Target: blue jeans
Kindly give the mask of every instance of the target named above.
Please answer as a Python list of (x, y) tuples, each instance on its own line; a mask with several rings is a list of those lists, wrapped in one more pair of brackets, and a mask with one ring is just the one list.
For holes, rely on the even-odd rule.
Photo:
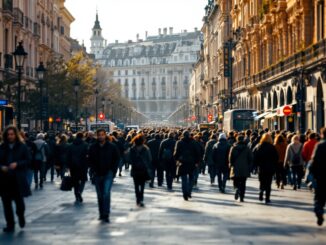
[(95, 184), (98, 200), (98, 204), (100, 216), (104, 217), (109, 215), (110, 214), (111, 202), (111, 190), (113, 182), (114, 176), (113, 172), (111, 170), (107, 175), (103, 176), (96, 176), (95, 179)]
[(183, 195), (186, 196), (190, 196), (192, 192), (194, 178), (194, 174), (192, 173), (190, 174), (183, 175), (181, 176), (182, 182), (182, 187)]
[(27, 178), (27, 181), (30, 188), (31, 188), (31, 186), (32, 184), (34, 171), (30, 169), (27, 170), (27, 176), (26, 174)]
[(301, 184), (304, 173), (303, 172), (303, 166), (299, 165), (301, 166), (292, 166), (291, 169), (293, 185), (299, 187), (301, 187)]
[(229, 172), (228, 168), (219, 168), (217, 169), (218, 185), (220, 190), (225, 190), (227, 181), (229, 177)]

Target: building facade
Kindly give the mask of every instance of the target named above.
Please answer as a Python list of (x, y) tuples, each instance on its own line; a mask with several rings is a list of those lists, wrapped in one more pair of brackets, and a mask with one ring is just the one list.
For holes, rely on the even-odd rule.
[[(201, 33), (196, 28), (194, 32), (187, 32), (186, 30), (181, 33), (174, 34), (172, 28), (159, 29), (158, 35), (152, 36), (146, 36), (146, 40), (141, 40), (137, 34), (137, 41), (130, 41), (123, 43), (118, 42), (110, 44), (105, 47), (100, 47), (105, 41), (99, 35), (101, 30), (97, 17), (93, 31), (92, 43), (93, 51), (97, 57), (96, 61), (113, 74), (113, 79), (121, 85), (121, 89), (122, 95), (132, 101), (138, 111), (147, 116), (150, 120), (157, 121), (165, 120), (181, 105), (188, 102), (190, 79), (193, 65), (197, 60), (197, 55), (200, 48), (200, 39)], [(98, 38), (93, 38), (95, 33)]]
[[(69, 59), (70, 55), (70, 44), (64, 43), (62, 38), (67, 39), (70, 35), (70, 25), (74, 20), (70, 13), (64, 6), (64, 0), (1, 0), (0, 5), (0, 99), (8, 100), (10, 106), (14, 108), (17, 100), (16, 92), (17, 88), (17, 75), (15, 69), (14, 58), (12, 54), (20, 41), (22, 41), (25, 50), (28, 54), (23, 71), (22, 84), (22, 103), (27, 105), (26, 95), (30, 90), (35, 89), (36, 73), (36, 67), (42, 62), (46, 63), (52, 55), (62, 55), (65, 59)], [(5, 108), (0, 116), (0, 129), (12, 122), (13, 114), (5, 116)], [(31, 119), (27, 109), (22, 115), (23, 123), (25, 124), (29, 123)]]
[[(325, 116), (326, 70), (325, 66), (326, 58), (324, 51), (326, 47), (325, 32), (325, 0), (297, 1), (289, 0), (267, 1), (260, 1), (256, 0), (246, 1), (232, 0), (232, 15), (235, 46), (233, 53), (234, 61), (233, 68), (234, 78), (233, 82), (237, 108), (253, 108), (262, 113), (259, 117), (260, 125), (271, 129), (302, 130), (310, 129), (317, 130), (325, 125)], [(291, 107), (292, 113), (286, 117), (283, 110), (284, 106)]]

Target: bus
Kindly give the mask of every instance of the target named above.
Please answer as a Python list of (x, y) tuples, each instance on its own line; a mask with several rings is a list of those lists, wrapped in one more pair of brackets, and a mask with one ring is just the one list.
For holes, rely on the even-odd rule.
[(238, 131), (240, 131), (254, 128), (255, 119), (254, 121), (254, 119), (256, 114), (257, 114), (255, 110), (249, 109), (235, 109), (233, 110), (229, 110), (225, 112), (224, 113), (223, 129), (228, 132), (233, 130)]
[(95, 123), (91, 123), (87, 126), (89, 127), (88, 130), (96, 132), (95, 131), (98, 129), (103, 129), (108, 133), (109, 133), (113, 132), (115, 128), (115, 124), (113, 122), (107, 121), (109, 122), (101, 122)]

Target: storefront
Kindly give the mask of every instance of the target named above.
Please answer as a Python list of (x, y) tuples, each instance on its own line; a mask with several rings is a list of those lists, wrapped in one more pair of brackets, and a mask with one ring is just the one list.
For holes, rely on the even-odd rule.
[(13, 109), (11, 105), (10, 106), (7, 100), (0, 100), (0, 128), (1, 132), (3, 131), (5, 127), (13, 123)]

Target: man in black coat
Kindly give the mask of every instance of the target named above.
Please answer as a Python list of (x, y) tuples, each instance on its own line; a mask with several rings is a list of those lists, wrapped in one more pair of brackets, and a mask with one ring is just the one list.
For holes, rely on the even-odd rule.
[(111, 190), (114, 178), (116, 174), (118, 167), (120, 156), (117, 146), (107, 140), (106, 130), (100, 128), (97, 132), (97, 142), (90, 147), (89, 154), (89, 159), (92, 177), (95, 184), (98, 200), (99, 211), (100, 215), (99, 219), (104, 222), (109, 223), (110, 221), (109, 217), (110, 213), (111, 201)]
[(83, 201), (82, 194), (87, 180), (87, 176), (88, 166), (87, 161), (88, 147), (87, 143), (83, 141), (83, 133), (79, 132), (81, 133), (77, 133), (76, 138), (70, 146), (69, 146), (67, 154), (67, 161), (70, 172), (73, 182), (75, 198), (77, 203), (82, 203)]
[(154, 183), (155, 177), (157, 174), (158, 186), (162, 186), (163, 182), (163, 175), (164, 175), (162, 166), (161, 165), (159, 159), (159, 150), (161, 142), (161, 138), (159, 134), (155, 134), (154, 139), (148, 141), (147, 145), (149, 148), (151, 152), (152, 158), (153, 173), (153, 177), (151, 181), (150, 186), (152, 188), (154, 187)]
[(16, 213), (18, 217), (19, 224), (21, 228), (25, 228), (25, 219), (24, 214), (25, 210), (24, 197), (31, 195), (30, 187), (29, 187), (27, 179), (27, 169), (31, 159), (30, 153), (27, 147), (23, 142), (17, 128), (10, 125), (4, 132), (3, 137), (4, 142), (0, 148), (0, 193), (2, 200), (7, 227), (2, 230), (5, 232), (14, 232), (15, 228), (14, 212), (13, 211), (12, 202), (14, 201), (16, 205)]
[(174, 149), (175, 149), (176, 141), (174, 138), (174, 133), (170, 132), (172, 133), (169, 133), (168, 138), (162, 141), (159, 150), (159, 161), (163, 164), (163, 168), (166, 172), (166, 178), (167, 186), (168, 190), (172, 190), (173, 178), (174, 180), (176, 170), (176, 166), (175, 161), (173, 157)]
[(315, 200), (315, 213), (317, 217), (317, 224), (322, 227), (324, 220), (324, 209), (326, 201), (326, 153), (325, 155), (326, 149), (326, 128), (323, 128), (321, 131), (322, 140), (315, 148), (312, 159), (311, 171), (316, 181)]

